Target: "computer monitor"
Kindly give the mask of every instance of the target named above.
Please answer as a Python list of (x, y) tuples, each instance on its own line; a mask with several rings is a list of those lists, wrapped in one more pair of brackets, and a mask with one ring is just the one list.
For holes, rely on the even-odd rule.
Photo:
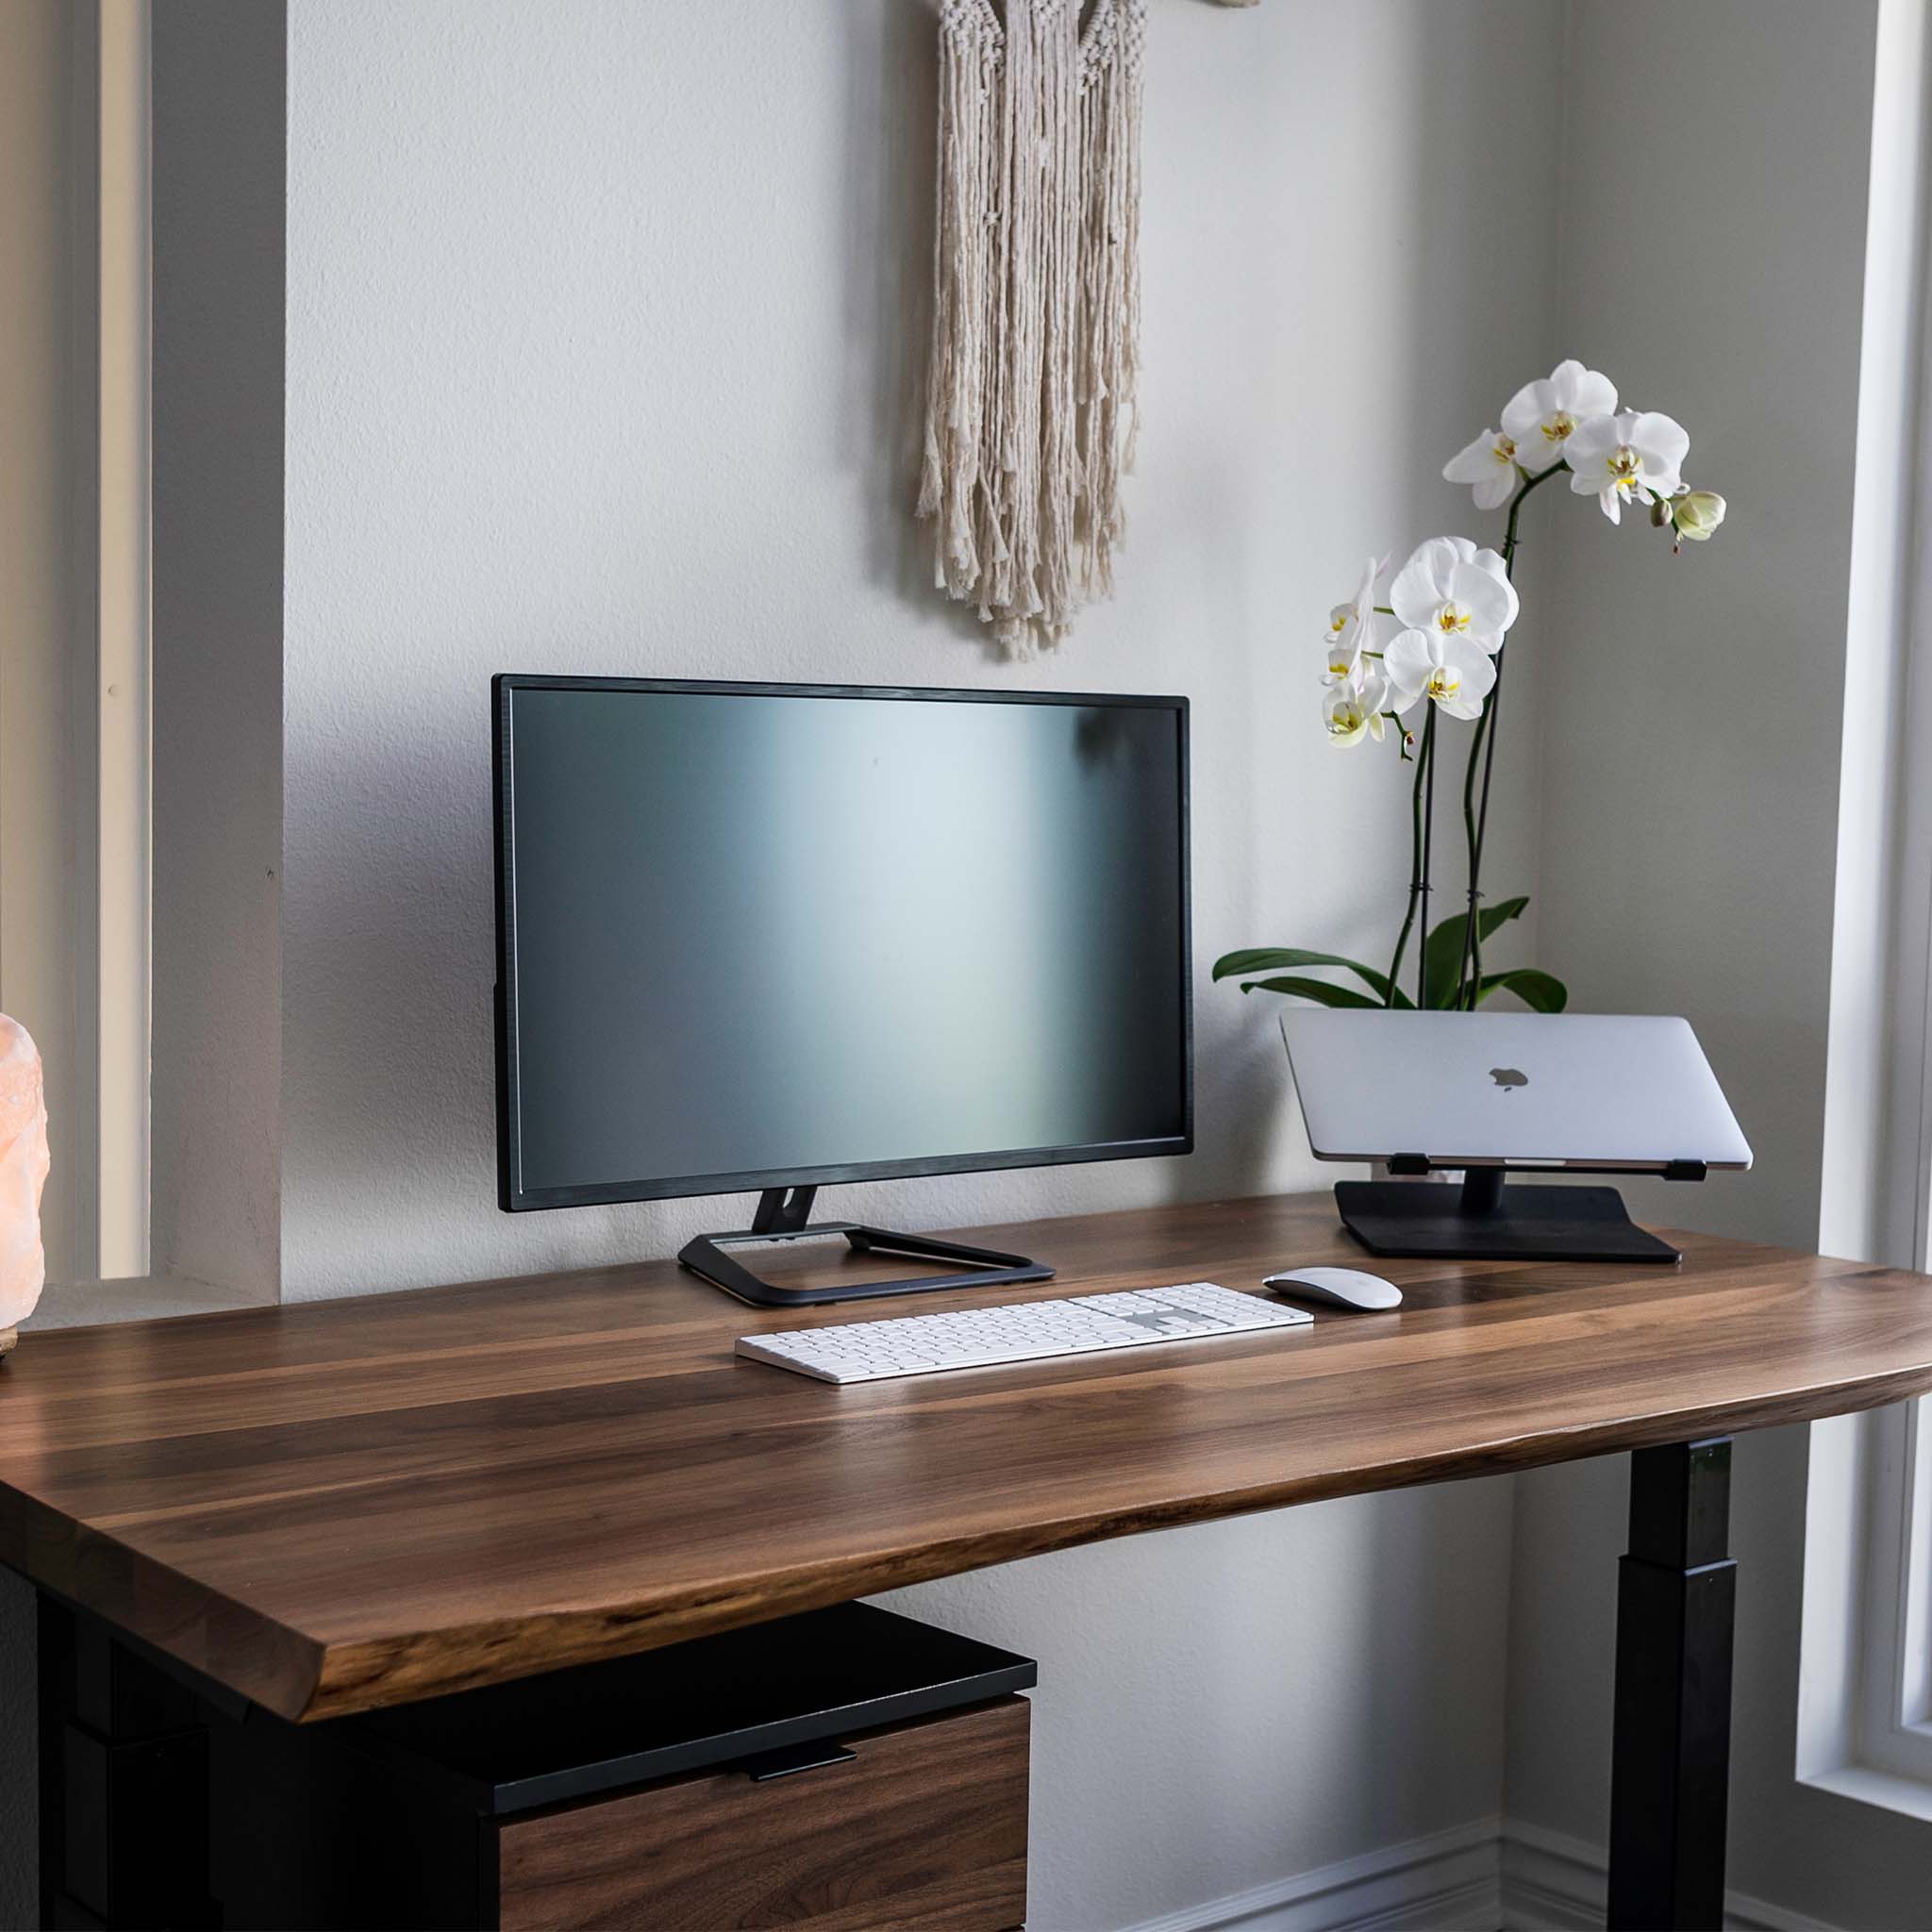
[(679, 1258), (722, 1288), (764, 1306), (957, 1283), (959, 1271), (894, 1282), (845, 1281), (798, 1295), (769, 1289), (727, 1252), (724, 1243), (837, 1231), (858, 1248), (968, 1262), (974, 1281), (1046, 1279), (1042, 1263), (844, 1223), (807, 1227), (810, 1196), (820, 1184), (1183, 1153), (1192, 1149), (1187, 702), (1181, 698), (501, 675), (494, 680), (500, 1204), (508, 1211), (754, 1191), (763, 1195), (751, 1229), (695, 1241)]

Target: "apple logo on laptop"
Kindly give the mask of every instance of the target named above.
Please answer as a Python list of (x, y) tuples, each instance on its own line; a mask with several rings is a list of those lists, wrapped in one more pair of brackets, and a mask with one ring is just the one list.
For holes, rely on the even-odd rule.
[(1520, 1070), (1508, 1067), (1499, 1067), (1490, 1070), (1491, 1078), (1497, 1087), (1505, 1091), (1524, 1087), (1528, 1084), (1527, 1076)]

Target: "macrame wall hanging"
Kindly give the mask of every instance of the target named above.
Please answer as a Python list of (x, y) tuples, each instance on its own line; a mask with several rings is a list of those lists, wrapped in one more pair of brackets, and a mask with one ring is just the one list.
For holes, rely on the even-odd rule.
[(939, 183), (935, 315), (919, 514), (936, 521), (936, 583), (955, 599), (973, 602), (1008, 655), (1024, 658), (1065, 639), (1082, 604), (1111, 591), (1114, 555), (1126, 528), (1121, 480), (1133, 468), (1140, 341), (1139, 229), (1145, 0), (943, 0), (940, 36)]

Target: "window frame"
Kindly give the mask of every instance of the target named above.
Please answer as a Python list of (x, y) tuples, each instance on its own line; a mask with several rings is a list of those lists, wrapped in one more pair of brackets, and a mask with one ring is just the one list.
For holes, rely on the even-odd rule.
[(1932, 1785), (1932, 1397), (1886, 1409), (1876, 1419), (1873, 1433), (1873, 1511), (1866, 1557), (1866, 1594), (1857, 1732), (1857, 1759), (1877, 1773)]

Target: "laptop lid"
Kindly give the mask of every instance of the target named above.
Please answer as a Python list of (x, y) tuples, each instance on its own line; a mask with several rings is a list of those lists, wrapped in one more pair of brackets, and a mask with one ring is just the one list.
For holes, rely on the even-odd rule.
[(1676, 1017), (1297, 1008), (1283, 1010), (1281, 1024), (1312, 1149), (1324, 1160), (1378, 1160), (1418, 1154), (1443, 1167), (1502, 1163), (1656, 1171), (1674, 1161), (1700, 1162), (1711, 1169), (1749, 1169), (1749, 1147), (1688, 1022)]

